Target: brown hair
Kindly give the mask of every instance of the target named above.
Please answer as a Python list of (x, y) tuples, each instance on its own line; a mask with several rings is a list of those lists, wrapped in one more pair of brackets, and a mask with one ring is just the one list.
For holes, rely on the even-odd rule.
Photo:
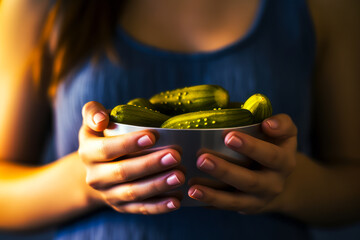
[[(115, 34), (118, 22), (118, 18), (125, 1), (113, 0), (79, 0), (75, 1), (69, 0), (57, 0), (50, 10), (46, 21), (44, 25), (38, 45), (34, 52), (32, 63), (32, 70), (35, 83), (43, 89), (49, 89), (52, 96), (52, 91), (63, 77), (87, 58), (96, 55), (101, 51), (109, 49), (112, 45), (112, 41)], [(52, 48), (50, 53), (50, 42), (55, 35), (56, 43)], [(44, 67), (49, 61), (53, 65)], [(53, 31), (57, 29), (56, 33)]]

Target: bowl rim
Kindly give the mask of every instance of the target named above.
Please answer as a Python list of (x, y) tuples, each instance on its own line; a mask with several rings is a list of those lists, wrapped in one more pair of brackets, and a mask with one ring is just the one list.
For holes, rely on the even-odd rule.
[(154, 127), (150, 127), (134, 125), (122, 123), (118, 123), (116, 122), (110, 121), (108, 126), (107, 129), (107, 130), (111, 130), (113, 129), (108, 127), (112, 125), (110, 124), (114, 124), (118, 126), (125, 126), (137, 128), (148, 129), (158, 130), (179, 131), (217, 131), (221, 130), (222, 131), (227, 130), (246, 129), (254, 127), (261, 126), (262, 122), (243, 126), (236, 127), (220, 128), (206, 128), (196, 129), (192, 128), (188, 129), (178, 129), (168, 128)]

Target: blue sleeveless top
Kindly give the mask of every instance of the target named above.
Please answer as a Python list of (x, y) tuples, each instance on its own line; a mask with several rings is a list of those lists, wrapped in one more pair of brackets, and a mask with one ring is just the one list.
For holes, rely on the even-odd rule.
[[(81, 108), (88, 101), (98, 101), (109, 109), (138, 97), (148, 97), (165, 90), (200, 84), (219, 84), (229, 91), (231, 101), (244, 101), (251, 95), (258, 92), (263, 93), (271, 99), (275, 113), (286, 113), (291, 116), (299, 130), (299, 151), (311, 154), (310, 129), (311, 78), (315, 55), (315, 37), (312, 23), (305, 0), (262, 0), (255, 21), (247, 34), (236, 42), (217, 51), (188, 54), (167, 51), (142, 44), (132, 38), (119, 27), (115, 41), (117, 53), (121, 60), (120, 64), (112, 63), (105, 55), (95, 63), (89, 61), (73, 72), (59, 85), (54, 104), (54, 134), (56, 157), (61, 157), (78, 149), (78, 132), (82, 122)], [(111, 209), (101, 209), (59, 227), (56, 239), (271, 239), (307, 239), (308, 233), (305, 226), (289, 218), (273, 214), (245, 216), (235, 212), (194, 207), (184, 207), (172, 213), (152, 216), (121, 214)]]

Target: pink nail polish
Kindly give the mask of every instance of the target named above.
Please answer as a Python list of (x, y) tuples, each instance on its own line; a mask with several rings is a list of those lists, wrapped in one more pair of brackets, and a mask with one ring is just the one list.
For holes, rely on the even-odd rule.
[(96, 113), (93, 118), (94, 123), (97, 124), (105, 120), (106, 118), (104, 114), (99, 112), (100, 113)]
[(169, 166), (174, 165), (178, 162), (177, 161), (173, 156), (171, 153), (166, 154), (164, 157), (161, 158), (161, 163), (165, 166)]
[(215, 164), (207, 158), (206, 157), (200, 165), (199, 168), (207, 170), (213, 170), (215, 168)]
[(168, 185), (172, 186), (177, 185), (179, 185), (181, 183), (177, 176), (175, 174), (171, 175), (170, 177), (168, 177), (166, 181)]
[(167, 203), (167, 207), (170, 209), (175, 209), (176, 207), (172, 201), (170, 201)]
[(266, 121), (266, 122), (271, 129), (275, 129), (278, 128), (279, 124), (278, 121), (277, 121), (273, 119), (269, 120)]
[(139, 138), (137, 142), (140, 147), (146, 147), (152, 145), (153, 143), (151, 139), (148, 135), (146, 135), (142, 136), (141, 138)]
[(190, 198), (191, 197), (195, 199), (199, 199), (203, 198), (203, 194), (202, 191), (198, 190), (200, 189), (196, 189), (190, 194)]
[(234, 136), (232, 136), (227, 142), (227, 144), (235, 148), (239, 148), (241, 147), (243, 143), (238, 137)]

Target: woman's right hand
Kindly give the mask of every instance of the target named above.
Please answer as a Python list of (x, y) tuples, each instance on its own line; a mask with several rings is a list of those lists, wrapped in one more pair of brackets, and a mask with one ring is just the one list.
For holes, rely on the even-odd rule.
[(86, 173), (86, 181), (88, 185), (97, 190), (96, 199), (106, 203), (116, 210), (123, 213), (148, 214), (157, 214), (169, 212), (180, 208), (180, 200), (176, 197), (165, 193), (170, 190), (175, 189), (185, 182), (185, 178), (183, 172), (173, 167), (179, 166), (181, 160), (179, 152), (171, 148), (161, 150), (143, 155), (129, 155), (153, 146), (156, 141), (156, 137), (153, 132), (147, 130), (129, 133), (113, 137), (103, 137), (103, 130), (108, 126), (109, 118), (107, 111), (100, 103), (92, 101), (85, 104), (82, 110), (83, 120), (83, 124), (79, 133), (79, 147), (78, 152), (81, 159), (85, 165)]

